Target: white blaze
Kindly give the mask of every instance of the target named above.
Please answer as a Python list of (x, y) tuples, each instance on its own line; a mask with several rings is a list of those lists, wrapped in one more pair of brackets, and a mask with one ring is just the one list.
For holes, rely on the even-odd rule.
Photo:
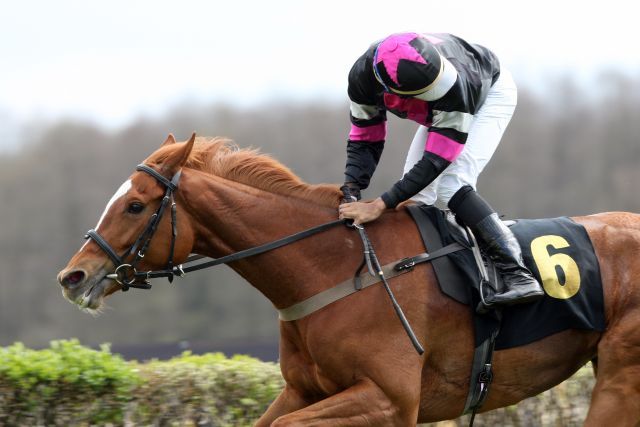
[(97, 224), (95, 229), (97, 230), (104, 219), (106, 215), (110, 208), (117, 200), (128, 192), (132, 185), (131, 180), (128, 180), (123, 183), (109, 201)]
[[(104, 219), (106, 215), (110, 208), (117, 200), (128, 192), (132, 185), (131, 180), (127, 180), (122, 184), (116, 192), (111, 198), (107, 204), (95, 228), (97, 230)], [(88, 239), (83, 246), (84, 247), (89, 241)]]

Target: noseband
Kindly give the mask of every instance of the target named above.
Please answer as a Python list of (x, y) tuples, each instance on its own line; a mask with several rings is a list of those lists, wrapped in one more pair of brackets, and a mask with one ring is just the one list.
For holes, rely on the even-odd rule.
[[(116, 267), (115, 273), (106, 277), (116, 280), (122, 287), (122, 291), (126, 291), (130, 288), (150, 289), (151, 285), (145, 277), (140, 282), (140, 276), (136, 270), (136, 266), (144, 257), (152, 238), (167, 207), (171, 204), (171, 218), (172, 232), (169, 256), (167, 261), (166, 276), (171, 283), (174, 276), (173, 261), (177, 230), (176, 204), (174, 198), (174, 193), (177, 189), (181, 174), (181, 169), (169, 180), (152, 168), (144, 164), (140, 164), (135, 168), (150, 175), (166, 187), (165, 194), (158, 209), (150, 218), (145, 228), (130, 248), (123, 256), (119, 256), (104, 238), (93, 228), (86, 233), (85, 238), (93, 240), (109, 257)], [(127, 264), (126, 260), (134, 255), (133, 260)]]

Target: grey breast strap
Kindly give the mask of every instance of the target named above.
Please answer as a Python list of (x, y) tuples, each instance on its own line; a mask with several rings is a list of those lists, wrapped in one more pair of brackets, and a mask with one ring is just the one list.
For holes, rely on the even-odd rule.
[[(278, 310), (280, 320), (287, 321), (293, 321), (304, 317), (332, 303), (372, 285), (382, 281), (379, 275), (372, 276), (367, 271), (351, 279), (346, 280), (331, 288), (325, 290), (289, 307)], [(403, 274), (412, 271), (416, 265), (423, 263), (427, 263), (440, 258), (445, 257), (451, 253), (466, 249), (465, 247), (457, 243), (453, 243), (429, 253), (422, 253), (413, 257), (394, 261), (381, 267), (384, 277), (389, 279)]]
[[(335, 286), (319, 293), (307, 299), (286, 308), (278, 310), (280, 320), (289, 321), (297, 320), (306, 316), (334, 302), (359, 291), (354, 285), (354, 279), (352, 278), (342, 282)], [(386, 278), (392, 278), (410, 271), (412, 269), (406, 269), (398, 271), (394, 269), (398, 261), (383, 265), (382, 270)], [(358, 276), (361, 281), (361, 289), (368, 287), (381, 281), (379, 276), (371, 276), (367, 271)]]

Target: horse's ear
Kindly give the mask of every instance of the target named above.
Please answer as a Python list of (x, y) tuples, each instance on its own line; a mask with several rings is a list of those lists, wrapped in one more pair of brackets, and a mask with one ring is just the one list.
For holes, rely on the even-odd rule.
[(169, 145), (177, 143), (176, 142), (176, 141), (173, 135), (173, 134), (170, 133), (166, 139), (162, 144), (161, 146)]
[[(188, 141), (183, 144), (178, 144), (177, 149), (172, 152), (166, 159), (163, 163), (162, 170), (171, 173), (169, 174), (174, 174), (186, 163), (193, 148), (195, 141), (196, 137), (196, 133), (194, 132)], [(172, 139), (173, 137), (170, 135)]]

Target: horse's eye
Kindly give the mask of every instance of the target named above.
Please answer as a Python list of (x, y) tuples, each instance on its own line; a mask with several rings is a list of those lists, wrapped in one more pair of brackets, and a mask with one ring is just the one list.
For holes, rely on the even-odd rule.
[(127, 212), (133, 214), (137, 214), (141, 213), (144, 209), (144, 205), (138, 202), (134, 202), (130, 204), (127, 209)]

